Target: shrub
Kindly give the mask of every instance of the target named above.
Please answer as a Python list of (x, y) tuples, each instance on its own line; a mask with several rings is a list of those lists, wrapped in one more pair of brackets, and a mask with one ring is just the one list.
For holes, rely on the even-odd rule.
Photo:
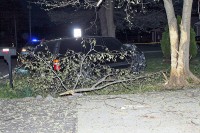
[[(165, 30), (162, 34), (161, 47), (164, 58), (170, 58), (171, 56), (170, 45), (169, 30), (168, 26), (166, 26)], [(190, 49), (189, 54), (190, 52), (190, 58), (192, 58), (196, 57), (197, 53), (197, 49), (196, 40), (195, 41), (196, 34), (193, 28), (191, 28), (190, 31)], [(177, 20), (178, 25), (180, 25), (181, 21), (181, 16), (179, 16), (178, 15)], [(179, 31), (180, 33), (180, 28), (178, 29)]]
[(169, 54), (171, 53), (170, 50), (170, 43), (169, 32), (168, 25), (165, 29), (165, 32), (162, 33), (161, 48), (163, 55), (165, 58), (170, 58), (171, 55)]
[(196, 34), (193, 28), (191, 28), (190, 31), (190, 54), (191, 58), (193, 58), (197, 56), (197, 52), (198, 52), (197, 48), (197, 44), (195, 39), (196, 35)]

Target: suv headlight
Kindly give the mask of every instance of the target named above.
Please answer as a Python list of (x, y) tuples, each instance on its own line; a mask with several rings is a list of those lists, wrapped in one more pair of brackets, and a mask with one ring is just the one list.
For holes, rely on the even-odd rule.
[(27, 52), (27, 49), (26, 48), (22, 48), (21, 52)]

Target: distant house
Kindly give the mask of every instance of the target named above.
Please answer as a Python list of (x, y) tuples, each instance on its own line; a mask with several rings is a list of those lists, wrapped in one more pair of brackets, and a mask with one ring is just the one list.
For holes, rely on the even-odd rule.
[(151, 30), (152, 40), (152, 42), (160, 42), (162, 36), (162, 32), (160, 28), (155, 29)]
[(197, 22), (194, 24), (195, 28), (196, 36), (200, 36), (200, 21), (198, 22)]

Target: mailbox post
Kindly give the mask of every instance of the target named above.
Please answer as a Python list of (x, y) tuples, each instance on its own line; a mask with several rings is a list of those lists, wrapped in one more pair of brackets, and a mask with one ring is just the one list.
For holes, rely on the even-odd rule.
[(16, 48), (14, 47), (0, 47), (0, 56), (3, 56), (5, 60), (6, 60), (8, 64), (9, 72), (10, 85), (13, 89), (13, 84), (12, 73), (12, 69), (11, 56), (15, 56), (16, 54)]

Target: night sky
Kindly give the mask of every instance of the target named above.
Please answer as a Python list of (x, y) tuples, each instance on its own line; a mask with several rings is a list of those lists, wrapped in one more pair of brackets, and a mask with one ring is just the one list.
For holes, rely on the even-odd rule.
[[(0, 8), (1, 13), (0, 26), (1, 29), (0, 34), (0, 44), (1, 46), (6, 45), (12, 45), (10, 44), (16, 42), (15, 36), (18, 36), (17, 37), (17, 41), (19, 44), (17, 45), (23, 45), (27, 42), (29, 41), (30, 28), (29, 25), (29, 9), (27, 8), (28, 4), (29, 3), (24, 0), (0, 0)], [(45, 11), (40, 8), (40, 6), (33, 4), (31, 4), (31, 33), (33, 38), (37, 38), (39, 39), (46, 38), (46, 39), (66, 36), (70, 36), (73, 29), (68, 27), (74, 27), (74, 23), (72, 22), (75, 20), (67, 19), (62, 20), (58, 23), (52, 21), (48, 14), (49, 12)], [(69, 14), (73, 12), (75, 10), (73, 9), (69, 9), (67, 10)], [(16, 27), (17, 35), (15, 33), (15, 29)], [(84, 15), (84, 19), (86, 19), (85, 17)], [(77, 15), (78, 13), (74, 14)]]
[[(17, 35), (17, 40), (18, 46), (22, 46), (28, 41), (29, 41), (29, 10), (27, 7), (28, 3), (24, 0), (0, 0), (0, 13), (1, 11), (0, 18), (0, 46), (7, 45), (11, 46), (11, 44), (16, 42), (16, 37)], [(31, 29), (32, 37), (35, 37), (39, 39), (44, 38), (50, 38), (66, 36), (70, 36), (70, 32), (73, 30), (68, 27), (73, 27), (74, 25), (74, 20), (65, 19), (58, 24), (59, 23), (52, 22), (50, 17), (48, 16), (48, 12), (47, 12), (43, 10), (37, 5), (31, 4), (32, 7), (31, 12)], [(92, 20), (95, 16), (93, 11), (86, 16), (93, 16), (90, 19)], [(69, 14), (74, 13), (74, 9), (68, 9)], [(197, 19), (194, 22), (198, 21), (198, 16), (193, 14)], [(82, 20), (83, 22), (83, 18), (79, 18), (79, 20), (77, 18), (77, 22), (78, 21)], [(195, 5), (193, 9), (195, 13), (196, 11), (196, 7)], [(89, 23), (90, 21), (85, 19), (85, 23)], [(196, 3), (197, 0), (194, 0), (194, 3)], [(73, 14), (76, 15), (80, 13), (78, 13)], [(15, 34), (15, 28), (17, 32)], [(196, 5), (198, 4), (193, 4)], [(84, 19), (86, 18), (85, 16)]]
[[(22, 45), (28, 41), (29, 35), (29, 10), (27, 7), (28, 3), (24, 0), (1, 0), (0, 3), (0, 13), (1, 11), (0, 20), (0, 46), (8, 45), (9, 47), (11, 44), (16, 42), (16, 35), (17, 37), (17, 43), (20, 43), (17, 45)], [(37, 6), (33, 4), (32, 3), (31, 15), (32, 35), (35, 36), (42, 36), (42, 32), (43, 28), (48, 26), (52, 23), (51, 22), (46, 12), (42, 10)], [(35, 33), (39, 33), (38, 35)], [(15, 31), (16, 29), (16, 33)]]

